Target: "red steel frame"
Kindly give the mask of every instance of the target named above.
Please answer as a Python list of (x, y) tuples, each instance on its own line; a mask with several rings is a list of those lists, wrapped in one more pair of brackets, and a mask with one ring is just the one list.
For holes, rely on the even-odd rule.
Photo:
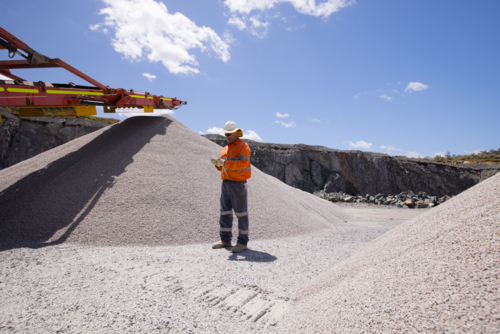
[[(112, 113), (116, 107), (144, 107), (144, 111), (151, 112), (155, 109), (176, 109), (187, 102), (177, 99), (137, 92), (121, 88), (113, 89), (100, 83), (63, 61), (57, 58), (52, 59), (40, 54), (4, 29), (0, 27), (0, 49), (8, 49), (10, 59), (16, 54), (22, 56), (26, 60), (14, 60), (0, 61), (0, 74), (12, 79), (12, 81), (0, 81), (0, 106), (33, 107), (66, 107), (93, 106), (100, 105)], [(68, 87), (58, 87), (52, 84), (39, 81), (34, 83), (25, 80), (11, 73), (10, 69), (43, 68), (54, 68), (57, 67), (63, 68), (96, 87), (69, 85), (58, 85)]]

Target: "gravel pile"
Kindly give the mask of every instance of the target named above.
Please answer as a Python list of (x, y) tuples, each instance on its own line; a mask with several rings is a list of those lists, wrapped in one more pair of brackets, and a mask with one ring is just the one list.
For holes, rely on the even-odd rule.
[[(97, 246), (162, 245), (179, 245), (218, 241), (219, 202), (221, 181), (220, 174), (210, 162), (211, 155), (220, 153), (221, 147), (198, 135), (170, 116), (165, 115), (158, 117), (136, 117), (77, 139), (6, 169), (0, 171), (0, 250), (23, 246), (35, 247), (66, 242)], [(290, 187), (254, 168), (249, 184), (250, 241), (267, 238), (279, 238), (310, 233), (347, 220), (348, 216), (339, 208), (311, 194)]]
[(317, 278), (303, 285), (298, 294), (299, 299), (278, 325), (277, 333), (307, 333), (331, 331), (338, 333), (348, 333), (451, 332), (499, 333), (500, 324), (500, 174), (497, 174), (441, 205), (395, 228), (359, 250), (348, 259), (338, 263)]
[(407, 212), (415, 215), (418, 211), (386, 206), (348, 207), (351, 217), (339, 207), (308, 193), (292, 188), (254, 168), (249, 184), (250, 249), (238, 255), (225, 250), (211, 250), (208, 244), (218, 239), (220, 175), (209, 161), (211, 155), (220, 153), (220, 147), (190, 130), (170, 116), (133, 118), (85, 136), (0, 171), (0, 289), (0, 332), (24, 333), (29, 332), (170, 333), (251, 333), (274, 332), (280, 333), (443, 332), (497, 332), (500, 327), (500, 267), (500, 173), (490, 178), (436, 208), (419, 210), (422, 214), (383, 234), (404, 220)]

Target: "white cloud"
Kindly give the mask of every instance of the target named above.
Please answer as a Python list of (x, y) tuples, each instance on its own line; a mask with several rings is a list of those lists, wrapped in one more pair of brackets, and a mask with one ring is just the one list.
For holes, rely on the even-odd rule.
[(256, 10), (264, 11), (272, 8), (280, 0), (225, 0), (224, 3), (232, 12), (236, 12), (244, 14), (249, 14), (251, 11)]
[(396, 93), (398, 93), (398, 90), (394, 89), (392, 91)]
[(316, 122), (320, 124), (321, 124), (320, 120), (319, 120), (315, 118), (310, 121), (315, 122)]
[[(263, 141), (261, 137), (255, 132), (251, 130), (247, 130), (249, 131), (244, 131), (243, 136), (244, 138), (253, 140), (261, 142)], [(222, 136), (226, 136), (220, 132), (224, 130), (221, 128), (220, 128), (213, 126), (215, 127), (211, 127), (208, 129), (206, 131), (207, 134), (218, 134)], [(201, 134), (205, 134), (204, 132), (200, 131), (198, 132)]]
[(485, 151), (486, 150), (477, 149), (476, 150), (470, 151), (468, 151), (464, 150), (464, 153), (471, 154), (478, 154)]
[(362, 93), (359, 93), (355, 95), (354, 98), (355, 99), (357, 99), (360, 95), (361, 97)]
[(405, 92), (410, 91), (410, 92), (415, 91), (420, 91), (424, 90), (428, 88), (428, 85), (423, 84), (419, 82), (410, 82), (407, 86), (405, 90)]
[(275, 121), (275, 123), (279, 124), (285, 127), (285, 128), (294, 127), (297, 125), (293, 122), (289, 123), (286, 123), (282, 121)]
[(276, 113), (276, 117), (283, 118), (289, 117), (289, 114), (288, 113), (282, 114), (278, 112)]
[(354, 143), (351, 141), (349, 141), (347, 142), (350, 148), (357, 148), (370, 149), (373, 144), (372, 143), (368, 143), (364, 141), (360, 140), (362, 141), (356, 141), (358, 142)]
[(262, 142), (263, 141), (261, 137), (255, 132), (251, 130), (246, 131), (248, 132), (244, 132), (244, 134), (243, 138), (254, 140), (260, 142)]
[(402, 149), (397, 148), (393, 146), (387, 145), (389, 146), (381, 145), (380, 148), (381, 150), (390, 151), (388, 152), (393, 151), (402, 151)]
[(255, 10), (260, 11), (265, 11), (271, 9), (280, 3), (290, 3), (299, 13), (307, 15), (320, 16), (325, 18), (345, 7), (355, 4), (355, 0), (329, 0), (317, 3), (316, 0), (240, 0), (225, 0), (224, 3), (232, 12), (236, 12), (242, 14), (249, 14), (250, 12)]
[(224, 39), (227, 44), (234, 44), (238, 43), (238, 40), (233, 37), (227, 30), (223, 35)]
[(245, 21), (241, 18), (237, 17), (233, 17), (228, 20), (228, 24), (233, 25), (238, 29), (241, 30), (243, 30), (247, 28)]
[(244, 17), (240, 17), (234, 16), (228, 20), (228, 24), (234, 26), (240, 30), (248, 30), (251, 34), (260, 38), (264, 38), (268, 31), (268, 27), (270, 24), (270, 22), (266, 21), (267, 22), (261, 21), (261, 15), (255, 15), (248, 18)]
[(447, 152), (435, 152), (434, 155), (434, 157), (438, 156), (438, 155), (442, 157), (445, 157), (447, 154)]
[(152, 0), (103, 0), (108, 6), (99, 12), (105, 16), (105, 25), (114, 30), (115, 35), (111, 43), (116, 51), (123, 54), (128, 59), (140, 61), (145, 55), (150, 62), (161, 62), (172, 74), (195, 74), (200, 72), (196, 67), (198, 63), (195, 56), (188, 52), (193, 49), (198, 49), (205, 53), (211, 51), (224, 62), (229, 61), (230, 55), (228, 51), (229, 47), (229, 42), (223, 39), (212, 29), (208, 27), (199, 27), (192, 21), (181, 13), (170, 14), (163, 3)]
[(249, 18), (252, 24), (249, 30), (250, 30), (251, 34), (258, 37), (261, 38), (265, 37), (268, 31), (269, 22), (266, 22), (260, 21), (260, 15), (256, 15)]
[(407, 151), (405, 155), (408, 157), (413, 158), (424, 158), (424, 156), (416, 152)]
[[(321, 0), (317, 2), (316, 0), (223, 0), (224, 5), (229, 9), (232, 17), (228, 20), (228, 24), (235, 26), (238, 30), (247, 30), (252, 34), (260, 38), (264, 38), (268, 31), (268, 28), (271, 23), (267, 20), (276, 19), (283, 22), (287, 22), (287, 18), (283, 16), (278, 12), (273, 15), (268, 15), (268, 12), (276, 7), (281, 3), (288, 3), (292, 5), (295, 10), (304, 15), (310, 15), (327, 19), (331, 14), (336, 12), (345, 7), (355, 4), (355, 0)], [(260, 14), (254, 14), (257, 12), (261, 12), (265, 18), (262, 22)], [(288, 27), (287, 30), (291, 31), (292, 29)]]
[(156, 109), (155, 108), (153, 112), (144, 112), (142, 108), (116, 108), (116, 114), (121, 117), (125, 117), (127, 118), (135, 116), (158, 116), (163, 114), (167, 114), (171, 115), (176, 113), (172, 110), (164, 109)]
[(94, 31), (98, 30), (98, 29), (100, 26), (100, 24), (98, 24), (92, 25), (91, 23), (90, 28), (93, 32)]
[(223, 128), (219, 128), (214, 126), (215, 127), (211, 127), (205, 131), (209, 134), (218, 134), (222, 136), (225, 136), (221, 133), (223, 130)]
[(380, 98), (385, 99), (387, 100), (385, 101), (390, 101), (394, 98), (388, 96), (385, 94), (383, 95), (381, 95)]
[(144, 75), (150, 82), (154, 79), (156, 79), (156, 76), (148, 73), (143, 73), (143, 77)]

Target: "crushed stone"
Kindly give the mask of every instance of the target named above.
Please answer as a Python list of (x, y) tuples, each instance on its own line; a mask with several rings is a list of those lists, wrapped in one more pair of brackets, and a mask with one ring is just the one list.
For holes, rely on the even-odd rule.
[(391, 208), (338, 206), (286, 185), (254, 168), (249, 184), (250, 249), (238, 255), (230, 253), (228, 249), (212, 250), (209, 244), (218, 239), (220, 176), (209, 161), (211, 155), (219, 153), (221, 148), (193, 132), (170, 116), (133, 118), (82, 137), (1, 171), (0, 178), (0, 332), (12, 333), (87, 332), (112, 333), (276, 333), (439, 332), (497, 332), (500, 327), (499, 272), (500, 173), (435, 208), (419, 211)]
[(497, 174), (439, 206), (397, 227), (360, 249), (349, 258), (336, 264), (318, 277), (302, 285), (297, 295), (298, 300), (277, 326), (277, 333), (319, 333), (328, 329), (336, 333), (451, 332), (498, 333), (500, 326), (500, 174)]
[[(151, 246), (192, 244), (218, 241), (219, 198), (221, 182), (219, 173), (210, 162), (211, 155), (220, 153), (221, 147), (195, 133), (172, 117), (165, 115), (158, 117), (134, 117), (112, 126), (80, 138), (1, 171), (0, 202), (0, 249), (24, 245), (32, 247), (59, 244), (66, 242), (99, 246), (147, 245)], [(349, 216), (340, 209), (312, 195), (290, 187), (253, 167), (252, 177), (248, 182), (249, 192), (250, 240), (277, 238), (310, 233), (347, 220)]]

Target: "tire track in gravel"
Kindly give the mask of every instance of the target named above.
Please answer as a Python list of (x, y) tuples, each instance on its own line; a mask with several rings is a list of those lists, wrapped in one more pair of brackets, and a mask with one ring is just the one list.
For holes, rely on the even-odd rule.
[(211, 308), (216, 307), (225, 312), (237, 318), (259, 324), (267, 328), (270, 326), (275, 326), (289, 308), (290, 299), (265, 290), (257, 286), (241, 286), (234, 284), (215, 281), (184, 280), (173, 276), (170, 276), (165, 279), (170, 282), (165, 285), (174, 292), (183, 292), (188, 295), (191, 301), (199, 303)]

